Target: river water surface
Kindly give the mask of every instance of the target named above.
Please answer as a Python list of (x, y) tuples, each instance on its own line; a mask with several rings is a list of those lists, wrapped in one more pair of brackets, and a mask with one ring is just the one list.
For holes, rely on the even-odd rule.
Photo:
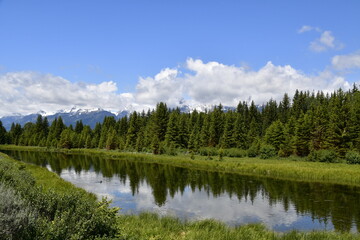
[(267, 178), (243, 176), (243, 175), (194, 170), (157, 164), (138, 162), (133, 159), (112, 159), (104, 157), (88, 155), (21, 151), (2, 151), (18, 160), (42, 166), (56, 173), (64, 179), (88, 191), (96, 194), (99, 198), (103, 196), (112, 199), (112, 205), (120, 207), (122, 213), (136, 214), (143, 211), (154, 212), (163, 215), (170, 215), (189, 220), (196, 220), (212, 218), (234, 226), (249, 223), (263, 223), (269, 228), (276, 231), (288, 231), (294, 229), (302, 231), (317, 230), (333, 230), (357, 232), (360, 230), (360, 188), (341, 185), (287, 181)]

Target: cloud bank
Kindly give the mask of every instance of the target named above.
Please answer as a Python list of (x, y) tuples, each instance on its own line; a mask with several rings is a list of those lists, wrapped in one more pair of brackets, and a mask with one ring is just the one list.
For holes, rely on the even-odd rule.
[[(280, 100), (285, 92), (291, 95), (297, 90), (315, 90), (332, 91), (339, 88), (347, 89), (352, 85), (341, 76), (334, 74), (331, 70), (326, 70), (315, 75), (309, 75), (288, 65), (283, 66), (275, 65), (270, 61), (258, 70), (250, 70), (244, 67), (224, 64), (215, 61), (206, 63), (199, 59), (189, 58), (183, 67), (171, 68), (165, 68), (153, 77), (140, 78), (136, 86), (136, 91), (131, 93), (119, 93), (117, 83), (110, 81), (97, 84), (82, 83), (78, 82), (74, 83), (61, 77), (52, 75), (33, 72), (11, 72), (0, 76), (0, 105), (0, 116), (11, 115), (15, 113), (26, 114), (35, 113), (41, 110), (48, 112), (52, 112), (62, 109), (69, 109), (75, 105), (81, 108), (101, 108), (113, 111), (119, 111), (124, 109), (139, 110), (151, 108), (161, 101), (165, 102), (172, 107), (178, 105), (180, 101), (192, 105), (210, 105), (222, 103), (223, 105), (236, 106), (239, 101), (248, 101), (253, 100), (260, 105), (270, 99)], [(342, 69), (359, 67), (359, 54), (349, 54), (351, 55), (335, 56), (332, 60), (333, 68)]]

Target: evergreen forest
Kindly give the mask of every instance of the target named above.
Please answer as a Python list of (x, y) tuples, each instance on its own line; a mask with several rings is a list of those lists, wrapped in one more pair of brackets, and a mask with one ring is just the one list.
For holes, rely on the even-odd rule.
[(171, 109), (163, 102), (158, 103), (155, 109), (147, 111), (133, 112), (129, 115), (118, 120), (112, 117), (105, 117), (102, 123), (97, 123), (94, 129), (78, 121), (75, 126), (66, 126), (60, 116), (50, 124), (46, 117), (38, 116), (36, 123), (29, 122), (23, 126), (13, 123), (11, 129), (7, 132), (0, 120), (0, 144), (12, 144), (24, 146), (34, 146), (62, 148), (94, 148), (135, 152), (147, 152), (155, 154), (167, 154), (174, 155), (180, 152), (205, 155), (210, 157), (215, 155), (240, 157), (245, 156), (266, 158), (274, 156), (285, 157), (295, 155), (316, 161), (333, 162), (344, 158), (350, 163), (360, 163), (360, 92), (355, 84), (352, 89), (345, 91), (340, 89), (331, 93), (303, 91), (296, 90), (292, 98), (285, 94), (280, 102), (271, 99), (264, 104), (258, 105), (254, 102), (239, 102), (236, 108), (224, 110), (223, 106), (219, 104), (212, 109), (204, 112), (199, 112), (195, 110), (190, 113), (182, 113), (179, 108)]

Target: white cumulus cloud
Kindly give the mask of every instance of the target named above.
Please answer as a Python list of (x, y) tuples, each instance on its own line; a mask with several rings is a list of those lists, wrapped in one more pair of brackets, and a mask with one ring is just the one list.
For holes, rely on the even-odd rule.
[(162, 70), (154, 77), (140, 78), (138, 83), (136, 87), (135, 99), (137, 103), (143, 104), (151, 106), (159, 102), (165, 102), (173, 106), (177, 104), (182, 95), (182, 86), (181, 81), (178, 77), (178, 69), (173, 69), (167, 68)]
[(342, 70), (349, 69), (360, 68), (360, 51), (358, 51), (358, 52), (346, 55), (337, 55), (332, 58), (332, 65), (335, 69)]
[(281, 66), (275, 66), (272, 62), (268, 62), (265, 66), (256, 71), (246, 69), (241, 67), (224, 65), (216, 62), (203, 63), (201, 60), (188, 59), (187, 64), (188, 69), (194, 71), (194, 74), (186, 75), (185, 80), (188, 95), (196, 102), (203, 103), (217, 104), (221, 102), (222, 104), (234, 106), (241, 100), (246, 100), (250, 99), (260, 104), (267, 101), (271, 98), (280, 100), (285, 92), (293, 94), (296, 89), (307, 90), (320, 90), (332, 88), (347, 87), (347, 82), (341, 78), (341, 81), (335, 76), (329, 73), (316, 76), (309, 76), (294, 68), (289, 65)]
[(49, 74), (43, 74), (32, 72), (11, 72), (0, 76), (0, 106), (0, 116), (16, 113), (26, 114), (31, 113), (35, 113), (41, 110), (50, 112), (62, 109), (67, 109), (72, 106), (76, 105), (83, 108), (93, 108), (95, 107), (111, 109), (118, 109), (128, 104), (131, 99), (131, 96), (116, 93), (117, 89), (116, 83), (112, 82), (103, 82), (99, 84), (73, 83), (63, 78)]
[[(193, 106), (202, 105), (208, 106), (221, 103), (227, 106), (236, 106), (239, 101), (246, 101), (253, 100), (258, 104), (262, 104), (270, 99), (281, 100), (284, 93), (294, 94), (295, 89), (315, 91), (319, 90), (332, 91), (339, 88), (348, 89), (351, 84), (342, 77), (328, 70), (321, 72), (316, 75), (309, 75), (289, 65), (276, 65), (269, 61), (261, 69), (253, 70), (242, 66), (226, 65), (216, 61), (204, 62), (202, 60), (189, 58), (183, 67), (171, 68), (165, 68), (154, 76), (139, 78), (135, 92), (123, 93), (118, 93), (117, 83), (111, 81), (95, 84), (72, 82), (59, 76), (30, 72), (11, 72), (0, 76), (0, 116), (11, 115), (15, 113), (26, 114), (35, 113), (41, 110), (48, 112), (52, 112), (62, 109), (69, 109), (75, 105), (80, 108), (101, 108), (113, 111), (119, 111), (124, 109), (140, 111), (155, 107), (157, 103), (161, 101), (165, 102), (171, 107), (177, 106), (181, 101)], [(351, 55), (335, 56), (332, 63), (335, 68), (342, 69), (359, 66), (357, 54)]]

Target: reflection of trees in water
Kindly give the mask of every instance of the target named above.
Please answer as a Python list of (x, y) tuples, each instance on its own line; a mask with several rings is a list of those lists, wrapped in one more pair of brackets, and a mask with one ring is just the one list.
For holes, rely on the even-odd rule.
[(92, 169), (97, 173), (101, 173), (105, 177), (118, 177), (124, 184), (128, 178), (133, 195), (138, 193), (140, 184), (145, 182), (151, 186), (156, 204), (160, 206), (164, 204), (168, 195), (174, 197), (176, 193), (183, 194), (187, 186), (193, 191), (198, 190), (217, 197), (223, 194), (228, 194), (231, 198), (236, 197), (241, 201), (249, 201), (253, 202), (256, 197), (266, 198), (271, 206), (281, 202), (286, 212), (293, 203), (298, 214), (310, 214), (313, 219), (318, 219), (326, 223), (331, 220), (336, 230), (349, 231), (354, 221), (360, 231), (360, 215), (359, 202), (360, 192), (359, 188), (354, 187), (326, 184), (297, 182), (245, 176), (240, 175), (206, 171), (201, 171), (156, 164), (148, 164), (140, 162), (124, 160), (107, 160), (98, 156), (82, 155), (69, 155), (58, 153), (26, 152), (15, 152), (6, 152), (15, 158), (38, 165), (45, 166), (49, 164), (52, 170), (59, 174), (65, 169), (74, 169), (78, 173)]

